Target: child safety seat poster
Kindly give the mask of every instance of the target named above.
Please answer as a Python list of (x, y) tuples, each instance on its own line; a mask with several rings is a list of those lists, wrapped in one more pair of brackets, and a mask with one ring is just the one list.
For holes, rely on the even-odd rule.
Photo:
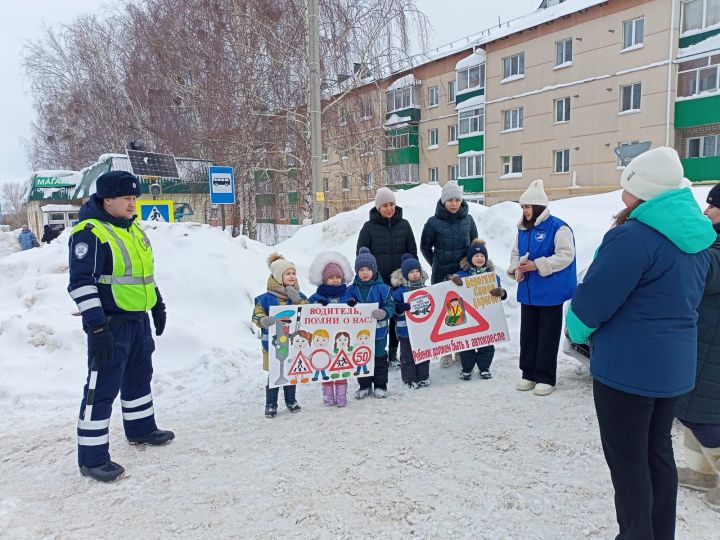
[(271, 306), (270, 315), (277, 321), (268, 330), (269, 374), (269, 387), (329, 382), (373, 375), (376, 321), (371, 314), (378, 304), (359, 304), (353, 307), (342, 304), (332, 304), (325, 306), (318, 304)]
[(500, 298), (490, 295), (490, 291), (498, 286), (495, 273), (485, 273), (463, 278), (463, 285), (459, 286), (451, 281), (446, 281), (421, 289), (405, 292), (404, 299), (411, 307), (405, 312), (413, 359), (416, 364), (445, 355), (509, 341), (509, 334), (505, 315)]

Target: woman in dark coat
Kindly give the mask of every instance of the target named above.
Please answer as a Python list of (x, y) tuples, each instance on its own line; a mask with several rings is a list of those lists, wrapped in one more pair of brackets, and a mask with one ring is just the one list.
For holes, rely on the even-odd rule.
[(573, 296), (566, 323), (570, 339), (576, 343), (590, 342), (590, 366), (593, 379), (593, 394), (603, 450), (615, 491), (615, 507), (619, 530), (618, 539), (640, 539), (669, 540), (674, 539), (678, 480), (672, 446), (671, 430), (678, 398), (692, 390), (695, 384), (697, 341), (697, 309), (702, 297), (709, 264), (708, 249), (717, 237), (709, 220), (703, 216), (683, 175), (683, 168), (675, 149), (660, 147), (641, 154), (628, 164), (621, 176), (622, 198), (626, 207), (616, 218), (616, 224), (604, 237), (595, 258)]
[[(394, 192), (386, 187), (382, 187), (377, 191), (375, 199), (375, 208), (370, 210), (368, 221), (364, 224), (359, 234), (356, 249), (356, 255), (362, 247), (368, 248), (377, 261), (378, 273), (382, 279), (383, 283), (390, 285), (390, 278), (393, 271), (400, 267), (402, 254), (410, 253), (417, 258), (417, 247), (412, 229), (408, 221), (403, 218), (403, 211), (401, 207), (397, 206)], [(395, 367), (399, 366), (397, 354), (398, 342), (395, 330), (395, 318), (391, 318), (388, 329), (389, 335), (388, 361), (390, 366)]]
[(707, 197), (708, 206), (704, 213), (712, 222), (718, 237), (709, 249), (710, 263), (702, 298), (698, 310), (697, 369), (695, 389), (681, 398), (676, 406), (675, 415), (685, 426), (684, 438), (686, 467), (678, 469), (678, 483), (683, 486), (707, 492), (705, 496), (706, 505), (720, 512), (720, 487), (718, 487), (720, 475), (720, 185), (715, 185)]

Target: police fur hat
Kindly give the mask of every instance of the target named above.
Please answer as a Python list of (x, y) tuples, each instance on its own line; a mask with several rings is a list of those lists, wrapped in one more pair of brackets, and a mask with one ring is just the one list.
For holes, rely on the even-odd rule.
[(127, 171), (110, 171), (100, 176), (96, 182), (96, 197), (101, 199), (128, 196), (140, 196), (140, 184), (138, 179)]
[(339, 275), (345, 284), (353, 281), (353, 275), (352, 268), (347, 258), (340, 253), (335, 251), (326, 251), (318, 254), (311, 263), (309, 270), (309, 276), (311, 283), (317, 286), (322, 286), (327, 278), (328, 274)]
[(720, 208), (720, 184), (716, 184), (709, 192), (706, 201), (708, 205), (715, 207)]
[(282, 277), (285, 272), (290, 269), (296, 269), (294, 264), (284, 258), (281, 254), (274, 252), (268, 257), (267, 262), (272, 276), (278, 284), (282, 285), (283, 281)]

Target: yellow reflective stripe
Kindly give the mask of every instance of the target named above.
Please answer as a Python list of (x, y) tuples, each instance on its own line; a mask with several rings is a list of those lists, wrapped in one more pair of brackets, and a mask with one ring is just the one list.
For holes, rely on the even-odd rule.
[(154, 283), (154, 276), (143, 277), (123, 276), (101, 275), (98, 280), (99, 283), (113, 285), (149, 285)]
[(110, 243), (112, 249), (119, 248), (124, 264), (124, 276), (133, 276), (133, 267), (131, 258), (126, 246), (110, 224), (102, 222), (102, 224), (115, 241), (114, 243)]

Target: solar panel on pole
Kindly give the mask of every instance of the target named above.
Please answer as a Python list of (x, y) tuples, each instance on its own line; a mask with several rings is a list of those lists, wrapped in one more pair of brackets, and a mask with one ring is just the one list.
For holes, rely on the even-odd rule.
[(163, 154), (129, 149), (126, 150), (131, 166), (133, 174), (137, 176), (150, 176), (179, 179), (179, 175), (177, 166), (174, 155), (170, 154)]

